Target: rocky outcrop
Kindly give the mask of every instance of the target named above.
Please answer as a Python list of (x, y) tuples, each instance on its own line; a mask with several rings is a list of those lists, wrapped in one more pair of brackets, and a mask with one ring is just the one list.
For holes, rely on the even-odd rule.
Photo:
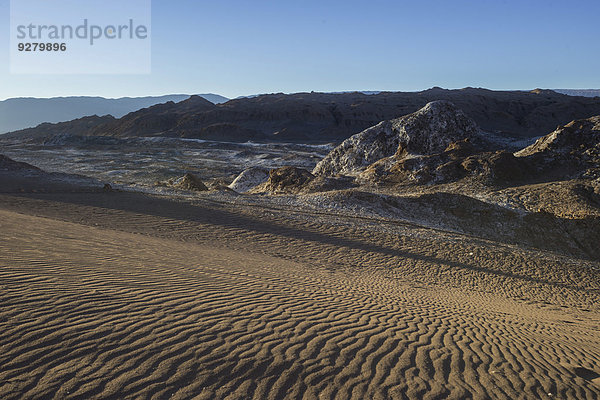
[(434, 102), (413, 114), (390, 121), (385, 121), (346, 140), (323, 159), (313, 170), (314, 175), (328, 176), (340, 174), (356, 175), (362, 183), (388, 183), (392, 184), (407, 183), (422, 184), (455, 182), (468, 177), (488, 185), (499, 186), (546, 182), (569, 179), (600, 179), (600, 116), (572, 122), (539, 139), (533, 144), (513, 154), (505, 150), (489, 151), (485, 136), (481, 134), (474, 122), (448, 102)]
[(514, 154), (522, 158), (528, 159), (540, 174), (545, 173), (554, 179), (563, 178), (590, 178), (595, 179), (600, 178), (600, 116), (574, 121), (557, 129), (551, 133), (539, 139), (532, 145)]
[(536, 154), (544, 154), (556, 156), (564, 156), (569, 157), (579, 153), (583, 150), (583, 153), (589, 153), (600, 146), (600, 116), (596, 116), (588, 119), (573, 121), (566, 125), (558, 128), (551, 133), (539, 139), (533, 144), (518, 152), (516, 156), (528, 156)]
[[(500, 242), (536, 248), (594, 260), (600, 260), (600, 229), (600, 219), (597, 214), (575, 219), (559, 216), (544, 209), (539, 209), (529, 212), (512, 209), (496, 202), (483, 201), (475, 196), (442, 191), (414, 192), (409, 195), (373, 193), (358, 189), (333, 192), (307, 196), (307, 200), (321, 209), (350, 210), (366, 215), (413, 222), (420, 225), (440, 228)], [(566, 203), (567, 198), (557, 198), (556, 203)], [(539, 193), (543, 197), (549, 197), (545, 189)]]
[(498, 186), (522, 182), (527, 175), (527, 164), (524, 160), (516, 158), (512, 153), (506, 151), (486, 152), (477, 152), (467, 139), (450, 144), (443, 152), (430, 155), (420, 155), (407, 157), (403, 154), (391, 156), (380, 160), (370, 165), (359, 176), (360, 181), (365, 182), (393, 184), (405, 183), (420, 184), (435, 184), (455, 182), (468, 177), (476, 179), (484, 184)]
[(266, 182), (269, 178), (269, 170), (264, 168), (258, 167), (253, 167), (245, 170), (240, 173), (229, 186), (229, 188), (239, 193), (243, 193)]
[(478, 128), (474, 121), (469, 118), (451, 103), (444, 101), (430, 102), (420, 110), (412, 114), (389, 121), (384, 121), (348, 139), (329, 153), (312, 171), (316, 175), (331, 176), (341, 174), (357, 174), (366, 167), (385, 158), (395, 156), (395, 161), (417, 155), (429, 155), (443, 152), (450, 144), (467, 139), (473, 142), (481, 141)]
[(289, 166), (279, 168), (270, 170), (268, 179), (265, 183), (254, 188), (251, 192), (256, 193), (270, 193), (274, 194), (291, 193), (297, 193), (304, 190), (309, 183), (315, 179), (314, 175), (305, 169)]
[(186, 173), (184, 176), (174, 181), (172, 184), (173, 187), (178, 189), (190, 191), (207, 191), (208, 189), (206, 185), (196, 176), (190, 173)]
[(502, 150), (499, 151), (474, 155), (468, 157), (461, 162), (461, 165), (467, 173), (467, 175), (477, 177), (484, 183), (495, 186), (505, 186), (519, 184), (529, 181), (532, 178), (530, 164), (525, 160), (515, 157), (513, 153)]
[(322, 160), (317, 164), (313, 171), (314, 175), (331, 176), (342, 174), (346, 174), (357, 173), (360, 169), (369, 165), (378, 160), (396, 153), (399, 143), (398, 133), (394, 131), (391, 121), (384, 121), (364, 131), (349, 138), (333, 150)]

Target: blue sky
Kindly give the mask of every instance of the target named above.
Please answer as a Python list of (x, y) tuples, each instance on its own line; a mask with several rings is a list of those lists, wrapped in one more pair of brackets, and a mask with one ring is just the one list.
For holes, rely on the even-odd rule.
[(110, 97), (154, 95), (172, 93), (216, 93), (231, 97), (258, 93), (311, 91), (392, 90), (414, 91), (436, 86), (455, 88), (470, 86), (498, 89), (565, 88), (600, 88), (600, 82), (600, 0), (543, 1), (533, 0), (372, 1), (260, 1), (232, 1), (152, 0), (152, 73), (147, 75), (10, 75), (9, 70), (9, 0), (0, 0), (0, 44), (5, 50), (0, 53), (0, 99), (24, 96), (46, 97), (76, 95), (96, 95)]

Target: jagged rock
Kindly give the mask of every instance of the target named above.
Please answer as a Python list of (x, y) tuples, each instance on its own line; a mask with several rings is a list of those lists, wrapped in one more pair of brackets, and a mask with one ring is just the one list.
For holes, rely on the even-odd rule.
[(229, 188), (239, 193), (243, 193), (253, 188), (266, 182), (269, 178), (269, 170), (264, 168), (258, 167), (253, 167), (245, 170), (241, 172), (229, 186)]
[(191, 191), (207, 191), (208, 189), (204, 183), (200, 179), (194, 175), (190, 173), (186, 173), (184, 176), (174, 181), (172, 186), (178, 189), (186, 190)]
[(469, 118), (451, 103), (446, 101), (436, 101), (430, 103), (415, 113), (389, 121), (384, 121), (346, 140), (326, 156), (313, 170), (313, 174), (329, 176), (340, 174), (356, 174), (368, 166), (384, 158), (396, 155), (397, 159), (411, 155), (430, 155), (444, 151), (451, 143), (466, 139), (470, 139), (475, 142), (480, 140), (478, 128), (474, 121)]
[(397, 159), (393, 156), (379, 161), (368, 167), (359, 177), (362, 182), (389, 183), (412, 183), (416, 184), (437, 183), (435, 184), (455, 182), (468, 177), (475, 179), (484, 184), (498, 186), (504, 186), (525, 181), (528, 177), (529, 163), (524, 160), (516, 158), (512, 153), (506, 151), (488, 152), (469, 155), (458, 156), (450, 150), (439, 154)]
[(514, 154), (504, 150), (492, 152), (482, 152), (480, 147), (472, 145), (466, 140), (450, 144), (444, 152), (430, 155), (409, 155), (402, 143), (394, 156), (384, 158), (370, 165), (360, 176), (363, 181), (392, 183), (409, 182), (420, 184), (427, 183), (445, 183), (457, 181), (468, 176), (486, 185), (505, 186), (570, 179), (600, 179), (600, 117), (593, 117), (586, 120), (575, 121), (543, 137), (532, 145)]
[(307, 170), (300, 168), (287, 166), (270, 170), (268, 180), (263, 184), (258, 186), (251, 191), (255, 193), (264, 193), (266, 192), (275, 194), (282, 193), (297, 193), (301, 191), (316, 177)]
[(390, 183), (410, 182), (420, 184), (434, 181), (438, 183), (454, 181), (464, 177), (469, 174), (461, 164), (464, 159), (475, 152), (475, 148), (468, 139), (449, 144), (443, 152), (430, 155), (408, 155), (404, 146), (400, 145), (397, 152), (393, 156), (384, 158), (370, 165), (358, 176), (362, 182)]

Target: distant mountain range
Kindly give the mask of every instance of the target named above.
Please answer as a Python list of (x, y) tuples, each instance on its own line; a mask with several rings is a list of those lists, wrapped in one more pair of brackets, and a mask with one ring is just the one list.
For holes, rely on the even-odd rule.
[[(12, 131), (33, 127), (45, 122), (54, 123), (66, 121), (91, 115), (110, 115), (119, 118), (131, 112), (157, 104), (171, 101), (178, 102), (187, 99), (190, 95), (180, 94), (162, 96), (109, 99), (100, 97), (68, 97), (46, 98), (16, 98), (0, 101), (0, 134)], [(201, 94), (202, 97), (216, 104), (228, 101), (225, 97), (213, 94)]]
[(476, 122), (484, 131), (497, 136), (516, 138), (531, 138), (541, 136), (570, 121), (600, 115), (600, 98), (567, 96), (551, 90), (515, 91), (495, 91), (478, 88), (450, 90), (437, 87), (419, 92), (382, 92), (367, 95), (363, 93), (320, 93), (272, 94), (231, 100), (221, 104), (214, 104), (199, 96), (193, 96), (184, 101), (159, 104), (130, 113), (120, 118), (92, 116), (58, 124), (42, 124), (38, 127), (4, 135), (5, 139), (40, 139), (64, 135), (129, 137), (142, 136), (164, 136), (240, 142), (248, 141), (305, 142), (335, 142), (343, 140), (381, 121), (392, 119), (415, 112), (431, 101), (442, 100), (450, 101)]

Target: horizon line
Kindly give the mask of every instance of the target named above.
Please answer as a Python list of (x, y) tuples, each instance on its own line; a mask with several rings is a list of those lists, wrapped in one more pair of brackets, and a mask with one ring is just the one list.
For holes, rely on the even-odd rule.
[(434, 89), (453, 90), (476, 89), (495, 91), (500, 92), (504, 91), (515, 92), (526, 92), (536, 90), (549, 90), (556, 91), (561, 90), (584, 91), (591, 91), (600, 90), (600, 88), (542, 88), (538, 87), (527, 89), (503, 88), (491, 88), (471, 86), (452, 88), (447, 88), (439, 86), (433, 86), (428, 88), (419, 90), (347, 90), (321, 91), (315, 90), (307, 91), (285, 92), (267, 92), (241, 95), (230, 97), (217, 93), (212, 92), (200, 93), (169, 93), (140, 95), (110, 96), (78, 94), (68, 95), (46, 96), (37, 97), (33, 96), (0, 97), (0, 101), (14, 100), (19, 99), (56, 99), (79, 98), (99, 98), (109, 100), (135, 99), (155, 97), (178, 96), (194, 96), (211, 95), (223, 97), (232, 100), (240, 98), (254, 97), (279, 94), (290, 95), (308, 93), (333, 94), (360, 93), (370, 93), (374, 94), (385, 93), (416, 93)]

